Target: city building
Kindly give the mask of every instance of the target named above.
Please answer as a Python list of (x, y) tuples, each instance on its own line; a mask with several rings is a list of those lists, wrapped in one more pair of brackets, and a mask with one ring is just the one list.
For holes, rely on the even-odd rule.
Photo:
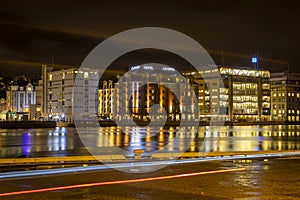
[(6, 100), (4, 98), (0, 98), (0, 121), (2, 121), (6, 120), (6, 113), (8, 112)]
[(44, 103), (43, 105), (44, 100), (43, 95), (43, 80), (38, 80), (38, 85), (35, 86), (36, 96), (36, 111), (35, 115), (36, 120), (46, 120), (47, 115), (42, 111), (43, 109), (43, 107)]
[[(95, 92), (98, 93), (98, 87), (99, 75), (98, 71), (87, 68), (73, 68), (69, 69), (65, 69), (56, 71), (51, 71), (47, 73), (47, 89), (48, 89), (47, 93), (48, 119), (51, 120), (72, 122), (74, 119), (74, 111), (78, 112), (82, 115), (82, 119), (86, 119), (92, 116), (97, 114), (97, 109), (94, 109), (97, 104), (97, 98), (91, 100), (90, 96), (95, 96)], [(74, 91), (75, 78), (76, 79), (79, 87), (77, 91)], [(76, 105), (74, 105), (74, 97), (76, 95), (78, 100)]]
[(183, 74), (188, 77), (192, 76), (194, 80), (193, 85), (196, 85), (200, 115), (200, 120), (209, 120), (213, 117), (218, 117), (223, 120), (230, 121), (268, 121), (271, 119), (270, 112), (270, 73), (266, 70), (257, 70), (248, 68), (234, 67), (219, 66), (218, 69), (212, 69), (208, 68), (198, 72), (188, 72)]
[(48, 79), (48, 73), (54, 70), (54, 67), (52, 66), (42, 65), (42, 80), (38, 82), (37, 93), (38, 99), (37, 104), (40, 105), (41, 109), (41, 116), (45, 118), (48, 118), (48, 98), (49, 94), (48, 85), (49, 80)]
[(291, 122), (300, 121), (299, 117), (300, 115), (300, 73), (277, 72), (279, 73), (272, 73), (270, 81), (271, 81), (271, 101), (272, 105), (271, 110), (272, 116), (272, 120), (279, 121), (287, 121)]
[[(154, 79), (148, 83), (143, 85), (144, 81), (149, 79), (149, 75), (148, 71), (154, 70), (152, 66), (147, 66), (135, 66), (130, 68), (130, 75), (124, 74), (122, 78), (121, 86), (118, 82), (114, 84), (111, 80), (104, 82), (102, 87), (99, 91), (99, 104), (98, 111), (100, 116), (110, 118), (115, 118), (119, 120), (127, 120), (131, 118), (144, 121), (149, 120), (150, 108), (155, 104), (160, 105), (159, 114), (154, 118), (158, 121), (165, 110), (168, 120), (173, 121), (178, 121), (182, 119), (199, 119), (203, 121), (217, 120), (238, 122), (241, 121), (271, 121), (270, 82), (270, 72), (266, 70), (260, 70), (248, 68), (219, 66), (203, 68), (203, 71), (197, 72), (187, 72), (182, 74), (187, 78), (189, 87), (193, 88), (194, 93), (187, 92), (184, 88), (187, 87), (176, 74), (174, 69), (169, 67), (163, 68), (170, 73), (162, 75), (152, 72)], [(186, 101), (194, 98), (198, 98), (198, 105), (193, 100), (183, 106)], [(180, 94), (176, 97), (173, 93)], [(197, 107), (199, 113), (196, 113)]]
[(34, 112), (33, 107), (36, 103), (36, 94), (34, 86), (30, 83), (26, 84), (28, 85), (20, 85), (14, 84), (8, 87), (8, 89), (6, 93), (6, 99), (8, 108), (11, 113), (10, 117), (11, 115), (10, 120), (22, 120), (31, 119), (35, 116), (32, 113)]
[(111, 80), (107, 80), (109, 81), (103, 81), (102, 86), (101, 84), (101, 89), (99, 89), (98, 94), (98, 116), (102, 119), (111, 119), (112, 117), (113, 104), (114, 94), (113, 95), (114, 87), (114, 82)]
[[(196, 100), (196, 96), (191, 92), (192, 88), (189, 84), (185, 84), (183, 80), (183, 76), (179, 77), (175, 69), (171, 67), (161, 66), (157, 67), (146, 65), (132, 67), (115, 84), (112, 80), (104, 82), (102, 87), (99, 91), (99, 106), (98, 108), (100, 117), (106, 116), (112, 119), (120, 120), (124, 122), (133, 118), (133, 119), (138, 121), (159, 120), (164, 119), (170, 121), (179, 121), (182, 119), (196, 119), (197, 115), (194, 111), (196, 106), (196, 101), (191, 101), (189, 104), (189, 100), (193, 98)], [(156, 115), (151, 115), (151, 109), (153, 105), (159, 105)], [(192, 98), (184, 98), (188, 96)]]

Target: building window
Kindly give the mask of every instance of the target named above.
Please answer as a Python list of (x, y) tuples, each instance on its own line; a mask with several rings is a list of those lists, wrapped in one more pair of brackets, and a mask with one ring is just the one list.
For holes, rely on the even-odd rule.
[(88, 72), (84, 72), (84, 78), (89, 78), (89, 73)]

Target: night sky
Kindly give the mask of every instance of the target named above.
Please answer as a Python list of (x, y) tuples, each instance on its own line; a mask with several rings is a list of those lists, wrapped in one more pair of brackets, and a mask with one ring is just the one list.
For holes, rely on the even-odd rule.
[[(0, 71), (5, 75), (14, 76), (24, 74), (30, 76), (40, 75), (40, 66), (51, 62), (53, 56), (54, 62), (60, 65), (80, 65), (84, 58), (95, 46), (108, 37), (129, 29), (148, 26), (162, 27), (177, 30), (195, 39), (210, 53), (216, 64), (222, 64), (221, 53), (223, 48), (224, 64), (231, 65), (251, 66), (250, 57), (258, 53), (261, 61), (258, 67), (274, 71), (285, 71), (289, 68), (292, 72), (300, 72), (300, 58), (299, 54), (300, 42), (300, 22), (299, 1), (274, 1), (258, 0), (246, 1), (230, 0), (226, 1), (208, 0), (167, 0), (163, 1), (129, 0), (78, 1), (50, 0), (37, 1), (29, 0), (10, 0), (1, 2), (0, 11)], [(123, 56), (112, 64), (111, 69), (125, 70), (128, 66), (145, 62), (157, 61), (158, 56), (166, 64), (180, 67), (182, 70), (188, 63), (174, 55), (149, 49), (149, 50), (133, 52)]]

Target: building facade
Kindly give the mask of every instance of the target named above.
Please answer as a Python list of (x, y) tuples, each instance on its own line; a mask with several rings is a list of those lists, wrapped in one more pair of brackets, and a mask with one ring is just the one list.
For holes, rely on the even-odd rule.
[(13, 112), (19, 115), (15, 115), (13, 120), (21, 120), (21, 117), (27, 115), (26, 117), (27, 119), (31, 119), (35, 116), (30, 116), (30, 113), (33, 112), (33, 108), (36, 103), (36, 94), (34, 86), (30, 83), (26, 84), (28, 85), (13, 85), (9, 86), (7, 91), (6, 94), (6, 98), (8, 109), (12, 112)]
[(278, 72), (280, 73), (271, 73), (271, 97), (272, 105), (271, 109), (272, 115), (272, 120), (277, 121), (286, 121), (291, 122), (300, 121), (300, 74), (298, 73)]
[(49, 78), (48, 73), (54, 70), (54, 67), (52, 66), (42, 65), (42, 80), (40, 81), (39, 82), (37, 90), (39, 98), (38, 100), (38, 104), (40, 104), (41, 110), (41, 116), (48, 118), (48, 110), (49, 112), (48, 104), (49, 100), (48, 102), (49, 93), (48, 86)]
[[(47, 103), (48, 107), (48, 118), (51, 120), (72, 122), (74, 119), (74, 114), (75, 110), (81, 114), (83, 118), (87, 118), (91, 115), (96, 115), (97, 111), (94, 109), (97, 104), (97, 98), (95, 98), (93, 102), (90, 97), (97, 95), (98, 90), (98, 86), (99, 74), (97, 70), (92, 70), (87, 68), (83, 68), (80, 70), (77, 68), (73, 68), (71, 69), (67, 69), (55, 71), (48, 72), (48, 81), (47, 85), (48, 91), (48, 99)], [(74, 91), (75, 78), (77, 80), (78, 86), (77, 91)], [(74, 94), (78, 97), (76, 106), (74, 103)]]
[[(163, 75), (153, 72), (152, 73), (155, 79), (144, 85), (144, 80), (148, 80), (150, 75), (146, 72), (154, 69), (150, 66), (136, 66), (131, 68), (130, 72), (130, 76), (125, 73), (122, 77), (123, 80), (114, 84), (110, 81), (104, 82), (103, 88), (99, 90), (99, 104), (98, 111), (100, 115), (107, 116), (121, 120), (127, 120), (131, 118), (145, 121), (150, 119), (150, 108), (155, 104), (160, 105), (159, 113), (154, 120), (158, 120), (165, 110), (168, 120), (174, 121), (178, 121), (182, 119), (197, 119), (205, 121), (215, 120), (239, 122), (240, 121), (271, 121), (271, 101), (270, 72), (266, 70), (257, 70), (248, 68), (228, 67), (223, 66), (217, 67), (208, 67), (199, 72), (191, 72), (183, 73), (188, 82), (188, 86), (182, 82), (180, 76), (176, 75), (174, 68), (163, 68), (170, 73)], [(194, 92), (189, 92), (186, 87), (192, 88)], [(185, 102), (194, 98), (198, 101), (193, 101)], [(180, 95), (174, 95), (174, 92)]]
[(103, 81), (102, 86), (101, 84), (101, 89), (99, 89), (98, 94), (98, 116), (102, 119), (112, 119), (113, 104), (114, 96), (114, 82), (111, 80), (107, 80), (109, 81)]
[(197, 91), (200, 114), (200, 119), (209, 120), (213, 117), (218, 117), (223, 119), (221, 120), (232, 121), (268, 121), (271, 119), (270, 112), (270, 73), (266, 70), (257, 70), (246, 68), (238, 68), (221, 66), (216, 69), (210, 70), (209, 68), (200, 72), (192, 72), (184, 73), (185, 76), (194, 76), (194, 83), (197, 87)]
[[(183, 82), (184, 77), (176, 76), (176, 72), (174, 68), (163, 66), (154, 67), (154, 66), (143, 65), (131, 67), (128, 72), (124, 74), (118, 82), (114, 83), (110, 80), (103, 83), (103, 88), (99, 90), (99, 116), (109, 116), (110, 119), (115, 119), (125, 121), (132, 119), (139, 121), (159, 120), (178, 121), (182, 119), (197, 119), (197, 114), (193, 112), (197, 106), (195, 101), (188, 101), (192, 99), (196, 100), (196, 96), (192, 91), (192, 86)], [(153, 105), (158, 105), (158, 109), (155, 114), (151, 114), (151, 109)]]

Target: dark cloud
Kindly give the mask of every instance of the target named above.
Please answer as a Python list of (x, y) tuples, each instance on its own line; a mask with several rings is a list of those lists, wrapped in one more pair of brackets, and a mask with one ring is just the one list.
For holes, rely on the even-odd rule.
[[(300, 29), (297, 22), (300, 17), (298, 1), (289, 0), (285, 1), (265, 0), (242, 1), (234, 0), (225, 1), (217, 0), (187, 0), (143, 1), (136, 0), (70, 1), (47, 0), (41, 1), (29, 0), (25, 1), (9, 0), (1, 3), (0, 14), (0, 60), (10, 60), (19, 62), (0, 62), (1, 70), (5, 73), (15, 74), (18, 68), (20, 73), (31, 74), (36, 72), (36, 67), (31, 67), (15, 64), (24, 62), (41, 63), (49, 63), (53, 54), (56, 63), (75, 65), (80, 65), (85, 56), (100, 42), (107, 37), (128, 29), (146, 26), (155, 26), (175, 29), (192, 37), (207, 49), (218, 65), (222, 62), (221, 53), (222, 48), (225, 64), (232, 65), (251, 65), (249, 58), (257, 52), (262, 57), (260, 66), (274, 71), (285, 70), (288, 62), (292, 70), (297, 71), (300, 62), (299, 53), (300, 39), (299, 41)], [(161, 52), (146, 51), (142, 53), (140, 52), (115, 62), (115, 66), (127, 65), (141, 62), (143, 60), (156, 60), (153, 58), (162, 58), (172, 65), (184, 65), (182, 60)]]

